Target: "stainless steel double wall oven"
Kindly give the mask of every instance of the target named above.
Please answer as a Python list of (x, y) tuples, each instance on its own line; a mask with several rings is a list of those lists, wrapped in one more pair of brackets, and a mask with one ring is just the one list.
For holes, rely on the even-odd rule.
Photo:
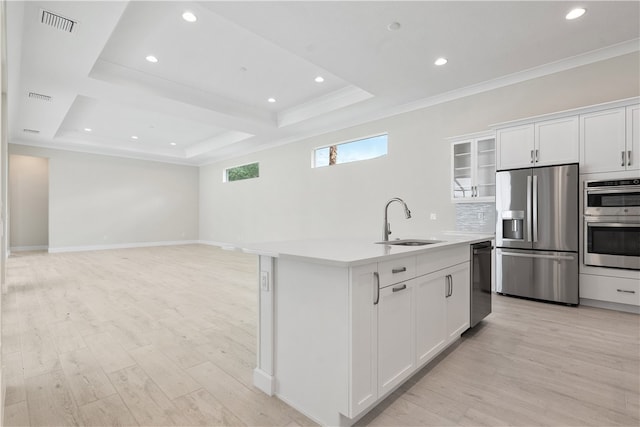
[(584, 186), (584, 265), (603, 267), (640, 270), (640, 178), (611, 180), (585, 181)]

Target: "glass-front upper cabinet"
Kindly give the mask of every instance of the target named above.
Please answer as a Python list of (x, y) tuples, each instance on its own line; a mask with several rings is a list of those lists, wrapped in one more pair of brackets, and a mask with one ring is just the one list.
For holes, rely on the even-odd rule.
[(495, 200), (495, 134), (491, 132), (483, 132), (449, 139), (451, 143), (451, 197), (453, 202), (489, 202)]

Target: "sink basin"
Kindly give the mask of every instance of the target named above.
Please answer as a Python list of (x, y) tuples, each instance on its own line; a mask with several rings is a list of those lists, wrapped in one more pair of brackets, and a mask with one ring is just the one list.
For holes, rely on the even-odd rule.
[(376, 244), (392, 245), (407, 246), (421, 246), (438, 243), (443, 242), (439, 240), (433, 240), (411, 239), (404, 239), (402, 240), (396, 240), (376, 242)]

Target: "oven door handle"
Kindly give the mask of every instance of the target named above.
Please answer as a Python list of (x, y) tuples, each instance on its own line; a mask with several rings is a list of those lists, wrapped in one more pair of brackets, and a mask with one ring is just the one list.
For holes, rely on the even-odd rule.
[(636, 223), (618, 222), (614, 223), (610, 222), (602, 222), (592, 221), (586, 220), (586, 227), (593, 226), (615, 227), (640, 227), (640, 223)]
[(593, 188), (591, 187), (586, 189), (586, 194), (589, 195), (594, 194), (619, 193), (623, 193), (640, 192), (640, 186), (634, 186), (621, 186), (613, 188), (612, 187), (602, 188)]

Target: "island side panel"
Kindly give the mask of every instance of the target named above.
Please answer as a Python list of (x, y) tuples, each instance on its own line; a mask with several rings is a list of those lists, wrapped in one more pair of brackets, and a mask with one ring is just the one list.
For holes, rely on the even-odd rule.
[(261, 390), (270, 396), (274, 394), (275, 390), (274, 361), (274, 289), (276, 281), (274, 264), (275, 260), (273, 257), (261, 255), (258, 260), (259, 265), (258, 290), (258, 319), (257, 342), (257, 366), (254, 370), (254, 385)]
[(346, 412), (348, 404), (348, 327), (349, 271), (347, 267), (337, 267), (283, 258), (277, 258), (277, 275), (275, 293), (275, 357), (276, 395), (289, 404), (314, 420), (324, 425), (341, 425), (340, 412)]

